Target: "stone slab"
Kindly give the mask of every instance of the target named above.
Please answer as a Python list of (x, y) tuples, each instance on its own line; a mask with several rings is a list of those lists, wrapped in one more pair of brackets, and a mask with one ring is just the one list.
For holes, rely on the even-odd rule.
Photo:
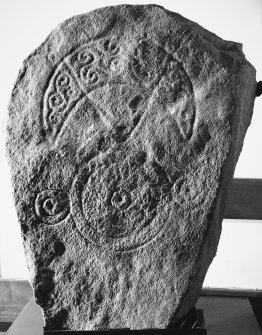
[(53, 31), (42, 45), (26, 59), (15, 85), (9, 107), (8, 137), (7, 144), (16, 207), (23, 237), (28, 267), (36, 301), (42, 307), (47, 329), (74, 329), (89, 330), (113, 328), (166, 328), (187, 313), (196, 302), (207, 270), (215, 254), (220, 234), (226, 195), (251, 117), (256, 90), (255, 69), (245, 58), (240, 43), (224, 41), (195, 23), (156, 5), (133, 6), (124, 5), (104, 8), (66, 20)]

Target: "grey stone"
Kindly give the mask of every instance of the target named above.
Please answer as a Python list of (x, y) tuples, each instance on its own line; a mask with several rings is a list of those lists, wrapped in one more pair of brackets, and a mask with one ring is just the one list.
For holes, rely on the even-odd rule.
[(11, 167), (15, 203), (21, 228), (30, 276), (36, 301), (41, 306), (48, 329), (72, 329), (81, 330), (115, 328), (165, 328), (186, 313), (196, 302), (207, 270), (215, 254), (219, 238), (227, 187), (232, 177), (246, 131), (251, 119), (256, 88), (255, 69), (245, 58), (240, 44), (223, 40), (193, 22), (156, 5), (136, 6), (123, 5), (104, 8), (68, 19), (57, 27), (37, 50), (26, 59), (16, 82), (9, 107), (9, 116), (7, 148)]

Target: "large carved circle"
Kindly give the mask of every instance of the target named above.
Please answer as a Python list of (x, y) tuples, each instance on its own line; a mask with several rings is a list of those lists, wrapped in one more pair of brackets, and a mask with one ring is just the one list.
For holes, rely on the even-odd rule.
[(127, 158), (122, 164), (105, 161), (101, 163), (94, 164), (84, 167), (75, 179), (72, 187), (71, 196), (72, 213), (78, 229), (84, 238), (101, 246), (108, 246), (113, 249), (118, 250), (126, 250), (138, 247), (152, 240), (163, 227), (163, 223), (158, 217), (163, 208), (166, 199), (169, 195), (170, 185), (166, 175), (156, 163), (148, 162), (146, 156), (145, 152), (139, 152), (132, 157)]

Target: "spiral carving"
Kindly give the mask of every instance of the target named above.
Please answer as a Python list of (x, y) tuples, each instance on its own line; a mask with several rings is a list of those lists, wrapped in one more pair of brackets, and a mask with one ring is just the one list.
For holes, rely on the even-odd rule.
[(69, 205), (69, 201), (66, 193), (61, 190), (53, 189), (49, 190), (45, 190), (40, 192), (37, 196), (35, 202), (35, 209), (37, 217), (44, 223), (50, 225), (56, 224), (60, 222), (66, 218), (69, 213), (70, 209)]

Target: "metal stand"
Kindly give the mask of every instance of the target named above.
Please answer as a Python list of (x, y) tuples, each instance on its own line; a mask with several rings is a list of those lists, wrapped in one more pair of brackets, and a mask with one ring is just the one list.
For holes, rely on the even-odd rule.
[(256, 97), (260, 97), (258, 96), (262, 95), (262, 81), (260, 81), (257, 83), (256, 92)]
[(128, 335), (207, 335), (204, 319), (203, 310), (194, 308), (193, 307), (188, 314), (175, 323), (171, 325), (165, 329), (149, 329), (131, 330), (127, 328), (121, 329), (96, 330), (92, 331), (84, 331), (62, 330), (50, 330), (44, 329), (44, 335), (99, 335), (121, 335), (119, 334)]

